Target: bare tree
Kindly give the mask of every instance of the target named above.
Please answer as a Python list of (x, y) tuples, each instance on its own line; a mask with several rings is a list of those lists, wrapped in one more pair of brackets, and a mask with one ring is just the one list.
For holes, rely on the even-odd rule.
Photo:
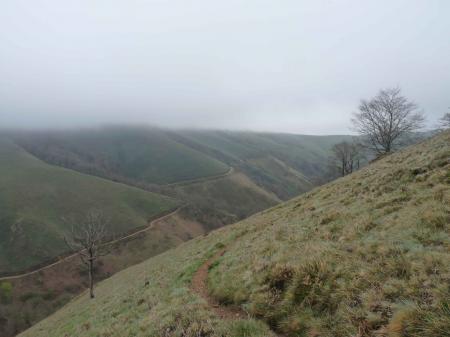
[(390, 88), (382, 90), (373, 98), (369, 100), (361, 100), (359, 107), (359, 112), (355, 112), (352, 122), (356, 131), (362, 135), (369, 148), (376, 152), (377, 156), (392, 152), (403, 137), (422, 128), (425, 120), (423, 113), (419, 112), (417, 105), (401, 95), (401, 88)]
[(107, 222), (101, 212), (95, 210), (88, 212), (83, 220), (75, 226), (72, 227), (69, 237), (65, 237), (64, 239), (66, 243), (72, 251), (77, 251), (82, 261), (86, 266), (88, 270), (90, 294), (90, 298), (94, 298), (94, 269), (97, 259), (107, 253), (103, 245), (107, 237)]
[(350, 142), (344, 141), (333, 145), (332, 150), (333, 156), (340, 170), (341, 175), (344, 176), (351, 173), (355, 170), (359, 169), (360, 165), (360, 161), (362, 157), (360, 145), (355, 142)]
[(444, 129), (450, 128), (450, 113), (446, 113), (440, 120), (439, 122), (439, 126)]

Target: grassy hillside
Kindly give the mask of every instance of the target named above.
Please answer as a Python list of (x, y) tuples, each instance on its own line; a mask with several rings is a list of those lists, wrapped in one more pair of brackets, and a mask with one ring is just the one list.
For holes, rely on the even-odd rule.
[(136, 227), (144, 226), (151, 217), (175, 207), (177, 203), (172, 199), (106, 180), (49, 165), (39, 160), (8, 140), (0, 138), (0, 233), (0, 272), (22, 270), (51, 258), (67, 249), (62, 239), (71, 224), (61, 221), (63, 217), (82, 215), (91, 209), (100, 209), (110, 220), (110, 230), (113, 235), (128, 231)]
[(197, 149), (242, 171), (265, 190), (275, 193), (279, 198), (286, 200), (308, 190), (329, 179), (330, 172), (327, 165), (330, 155), (330, 150), (333, 145), (344, 140), (351, 140), (351, 136), (313, 136), (286, 134), (247, 132), (221, 131), (191, 131), (187, 130), (175, 132), (171, 135), (180, 142)]
[(171, 195), (190, 204), (194, 212), (191, 217), (201, 222), (205, 228), (216, 228), (228, 224), (236, 222), (257, 212), (275, 205), (281, 201), (275, 194), (268, 192), (257, 185), (243, 173), (239, 172), (235, 172), (221, 179), (212, 180), (194, 184), (181, 185), (171, 189)]
[[(97, 287), (97, 298), (92, 301), (85, 295), (76, 299), (55, 314), (25, 332), (21, 336), (268, 336), (275, 335), (269, 328), (288, 336), (378, 336), (399, 337), (450, 336), (450, 133), (446, 132), (432, 139), (382, 159), (354, 174), (338, 180), (232, 226), (220, 229), (204, 237), (198, 238), (122, 272), (103, 282)], [(220, 319), (202, 298), (191, 290), (190, 283), (195, 271), (210, 257), (220, 250), (225, 250), (225, 254), (217, 259), (209, 271), (208, 285), (212, 296), (224, 303), (239, 305), (249, 314), (249, 319), (231, 320)]]
[(17, 142), (36, 156), (47, 162), (79, 171), (112, 179), (126, 178), (131, 181), (155, 184), (165, 184), (223, 174), (230, 168), (223, 163), (175, 141), (168, 137), (166, 131), (154, 128), (144, 128), (110, 127), (112, 128), (89, 129), (77, 131), (51, 132), (27, 132), (15, 135)]
[(94, 175), (133, 184), (164, 184), (209, 177), (225, 173), (231, 166), (245, 174), (258, 185), (270, 193), (274, 193), (281, 199), (286, 200), (310, 189), (320, 183), (327, 180), (330, 173), (326, 164), (330, 155), (330, 149), (336, 142), (351, 138), (347, 136), (312, 136), (250, 132), (169, 130), (150, 128), (124, 127), (79, 130), (75, 131), (33, 133), (29, 132), (15, 134), (16, 141), (30, 152), (46, 162)]
[[(87, 270), (78, 257), (73, 257), (51, 267), (23, 277), (4, 280), (0, 280), (0, 337), (7, 337), (15, 336), (20, 332), (24, 330), (53, 313), (73, 298), (79, 295), (88, 286), (86, 274)], [(185, 208), (180, 208), (176, 213), (160, 218), (152, 223), (148, 230), (130, 239), (117, 242), (108, 250), (108, 254), (102, 257), (96, 267), (95, 277), (97, 281), (104, 279), (129, 266), (136, 264), (176, 246), (193, 237), (204, 234), (206, 230), (203, 225), (188, 219), (190, 214), (185, 214)]]

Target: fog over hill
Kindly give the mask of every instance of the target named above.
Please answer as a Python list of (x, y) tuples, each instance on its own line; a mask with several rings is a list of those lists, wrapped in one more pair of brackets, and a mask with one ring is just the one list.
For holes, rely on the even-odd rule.
[(427, 112), (431, 126), (450, 106), (448, 98), (450, 78), (450, 46), (448, 42), (450, 2), (444, 0), (316, 1), (235, 0), (218, 3), (205, 0), (193, 1), (174, 0), (166, 1), (79, 1), (67, 3), (56, 0), (17, 1), (4, 2), (0, 18), (0, 125), (11, 127), (87, 126), (108, 123), (152, 124), (161, 126), (241, 129), (316, 134), (346, 134), (349, 130), (349, 118), (359, 99), (373, 95), (381, 88), (399, 85), (407, 96), (414, 100)]

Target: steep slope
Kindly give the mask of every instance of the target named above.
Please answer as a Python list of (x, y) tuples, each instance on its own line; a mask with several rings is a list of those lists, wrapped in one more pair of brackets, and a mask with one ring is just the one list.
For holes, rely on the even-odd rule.
[(46, 261), (67, 250), (62, 238), (71, 225), (63, 220), (63, 217), (81, 216), (91, 209), (100, 209), (111, 221), (109, 227), (110, 234), (119, 234), (147, 224), (150, 218), (174, 208), (178, 203), (173, 199), (102, 179), (46, 164), (31, 155), (7, 139), (0, 138), (0, 233), (0, 272), (9, 272), (21, 270)]
[(171, 135), (180, 142), (207, 154), (221, 161), (242, 171), (263, 188), (275, 194), (282, 200), (286, 200), (308, 190), (329, 179), (329, 169), (327, 165), (330, 155), (330, 150), (333, 145), (344, 140), (351, 140), (351, 136), (314, 136), (287, 134), (248, 132), (224, 131), (203, 131), (181, 130)]
[[(91, 300), (84, 294), (55, 314), (25, 332), (21, 336), (267, 336), (274, 334), (269, 328), (287, 336), (379, 336), (400, 337), (449, 336), (450, 326), (450, 250), (450, 131), (382, 159), (358, 172), (231, 226), (217, 230), (205, 237), (198, 238), (122, 272), (103, 282), (97, 288), (97, 299)], [(248, 319), (221, 319), (190, 286), (192, 278), (201, 265), (220, 250), (225, 252), (210, 266), (208, 285), (211, 295), (222, 303), (239, 305), (249, 315)]]
[(180, 185), (165, 191), (170, 195), (180, 200), (184, 200), (190, 205), (191, 213), (191, 218), (199, 221), (203, 224), (205, 228), (215, 228), (238, 221), (264, 209), (271, 207), (282, 201), (275, 194), (268, 192), (257, 185), (243, 173), (239, 172), (232, 172), (231, 174), (220, 179), (210, 180), (199, 183)]

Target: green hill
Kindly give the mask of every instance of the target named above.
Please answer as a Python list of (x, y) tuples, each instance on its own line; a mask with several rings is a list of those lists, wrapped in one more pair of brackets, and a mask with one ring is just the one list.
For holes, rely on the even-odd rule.
[(12, 133), (13, 140), (34, 155), (48, 163), (131, 185), (175, 198), (191, 206), (192, 220), (201, 222), (205, 228), (214, 228), (240, 220), (256, 212), (303, 193), (331, 178), (328, 165), (330, 149), (336, 142), (351, 138), (347, 136), (306, 136), (251, 132), (169, 130), (145, 127), (105, 127), (97, 129)]
[(46, 164), (5, 138), (0, 138), (0, 233), (0, 272), (22, 270), (45, 261), (67, 250), (62, 238), (70, 225), (62, 221), (63, 217), (79, 216), (92, 209), (100, 209), (110, 220), (110, 234), (122, 233), (147, 224), (148, 219), (175, 207), (177, 202), (167, 197), (147, 192), (131, 187)]
[[(98, 285), (96, 300), (90, 300), (86, 294), (74, 300), (56, 313), (20, 335), (25, 337), (80, 336), (265, 336), (330, 336), (448, 337), (450, 329), (450, 133), (446, 132), (380, 160), (359, 171), (234, 225), (217, 230), (204, 237), (196, 238), (176, 248), (119, 273)], [(210, 268), (207, 285), (211, 295), (225, 307), (231, 304), (242, 308), (249, 316), (239, 319), (221, 318), (215, 309), (190, 288), (192, 277), (204, 262), (222, 250), (224, 255), (216, 257)]]
[(281, 201), (276, 195), (261, 188), (247, 176), (240, 172), (232, 172), (234, 173), (220, 179), (210, 180), (194, 184), (181, 185), (171, 189), (171, 195), (180, 200), (183, 200), (198, 212), (192, 214), (192, 218), (202, 223), (206, 229), (210, 229), (220, 227), (224, 225), (236, 222), (253, 214), (264, 209), (271, 207), (281, 202)]
[(104, 127), (106, 128), (68, 131), (28, 132), (17, 133), (14, 137), (17, 143), (39, 158), (49, 163), (114, 180), (136, 185), (149, 184), (161, 185), (211, 177), (223, 174), (233, 167), (247, 175), (251, 180), (268, 192), (275, 193), (281, 200), (286, 200), (328, 180), (330, 173), (327, 165), (332, 145), (343, 140), (349, 140), (351, 136), (312, 136), (266, 133), (206, 130), (200, 131), (178, 130), (167, 130), (154, 128), (122, 127)]
[(34, 155), (47, 162), (86, 173), (113, 179), (125, 178), (133, 182), (140, 182), (152, 184), (165, 184), (200, 178), (222, 174), (228, 171), (229, 167), (223, 163), (173, 140), (169, 137), (167, 131), (155, 128), (123, 127), (109, 127), (107, 128), (76, 130), (77, 131), (25, 132), (14, 135), (16, 141)]
[(238, 168), (264, 189), (274, 193), (282, 200), (286, 200), (306, 191), (331, 178), (328, 163), (330, 155), (330, 150), (333, 145), (344, 140), (350, 141), (352, 136), (315, 136), (271, 133), (224, 131), (203, 131), (181, 130), (171, 135), (180, 142), (207, 154), (233, 167)]

